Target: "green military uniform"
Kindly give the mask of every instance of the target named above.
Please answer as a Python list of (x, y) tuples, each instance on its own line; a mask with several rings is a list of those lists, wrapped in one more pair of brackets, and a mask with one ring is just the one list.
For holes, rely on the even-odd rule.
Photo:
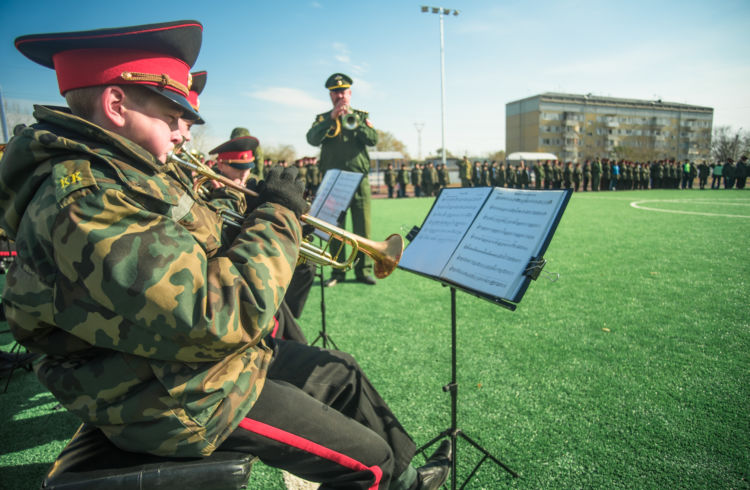
[(583, 176), (583, 190), (585, 193), (588, 189), (589, 183), (591, 180), (591, 165), (590, 161), (586, 160), (584, 164), (582, 178)]
[(750, 169), (748, 167), (747, 156), (743, 155), (737, 163), (735, 169), (735, 173), (736, 187), (739, 189), (743, 189), (745, 188), (748, 175)]
[(506, 181), (506, 169), (505, 164), (500, 164), (497, 168), (495, 172), (495, 179), (493, 185), (497, 187), (505, 187)]
[[(338, 123), (331, 118), (332, 111), (318, 114), (306, 136), (309, 145), (322, 147), (319, 162), (320, 171), (323, 176), (330, 169), (337, 169), (363, 173), (363, 178), (352, 200), (350, 208), (353, 233), (366, 238), (371, 236), (370, 208), (371, 194), (369, 181), (370, 161), (366, 146), (374, 146), (378, 139), (377, 132), (369, 121), (367, 111), (353, 110), (360, 123), (354, 130), (341, 127), (336, 136), (332, 130)], [(355, 265), (355, 274), (359, 278), (372, 276), (373, 260), (361, 251)], [(338, 280), (344, 280), (345, 272), (335, 268), (331, 276)], [(338, 243), (335, 239), (331, 249), (338, 250)], [(342, 250), (342, 257), (346, 255)], [(352, 84), (349, 78), (348, 85)]]
[(601, 174), (603, 170), (601, 161), (597, 158), (594, 162), (593, 161), (591, 166), (592, 182), (592, 191), (600, 191), (600, 184)]
[(605, 189), (609, 189), (610, 187), (612, 171), (611, 167), (611, 163), (608, 161), (603, 163), (602, 168), (602, 179), (605, 185)]
[(543, 165), (544, 181), (544, 189), (551, 189), (552, 185), (553, 171), (549, 161), (545, 161)]
[(728, 159), (727, 163), (723, 167), (722, 173), (724, 181), (724, 189), (730, 189), (734, 187), (736, 172), (736, 168), (732, 159)]
[(446, 165), (441, 164), (438, 170), (438, 181), (440, 188), (448, 187), (451, 183), (449, 170)]
[(518, 177), (517, 176), (518, 187), (522, 189), (528, 189), (529, 185), (530, 177), (528, 170), (525, 166), (525, 164), (521, 164), (517, 169)]
[(318, 186), (319, 186), (321, 181), (319, 168), (317, 164), (313, 161), (307, 165), (306, 181), (308, 193), (313, 196), (317, 193)]
[(463, 159), (458, 161), (457, 164), (459, 171), (459, 176), (461, 183), (461, 187), (472, 187), (471, 177), (472, 169), (472, 165), (468, 158), (464, 157)]
[(388, 197), (393, 199), (393, 193), (396, 181), (396, 172), (390, 164), (386, 170), (385, 169), (384, 176), (384, 184), (386, 185), (388, 192)]
[(545, 173), (543, 168), (538, 161), (533, 165), (533, 170), (535, 178), (535, 189), (541, 189), (543, 185), (543, 181), (545, 177)]
[(582, 170), (579, 163), (576, 163), (575, 167), (573, 169), (573, 179), (574, 189), (576, 193), (577, 191), (578, 193), (580, 184), (582, 177)]
[(415, 163), (411, 171), (411, 182), (414, 189), (415, 197), (421, 197), (422, 193), (422, 172), (419, 168), (419, 164)]
[(560, 189), (562, 185), (563, 173), (562, 162), (557, 161), (559, 162), (555, 162), (552, 171), (553, 178), (552, 179), (552, 185), (553, 189)]
[(492, 179), (491, 168), (487, 163), (482, 166), (481, 179), (481, 185), (489, 187), (492, 186)]
[(658, 161), (659, 162), (653, 162), (651, 169), (652, 185), (652, 189), (663, 188), (663, 176), (664, 170), (662, 162)]
[(516, 173), (515, 168), (512, 164), (508, 164), (506, 168), (506, 174), (505, 179), (508, 187), (513, 189), (516, 185)]
[(629, 165), (625, 162), (623, 162), (620, 169), (621, 175), (621, 184), (618, 184), (618, 189), (623, 190), (630, 190), (631, 188), (632, 173)]
[(398, 191), (398, 197), (406, 197), (406, 188), (410, 181), (409, 176), (409, 172), (405, 164), (402, 163), (399, 168), (397, 175), (397, 182), (399, 186)]
[(565, 166), (563, 170), (563, 187), (566, 189), (570, 189), (572, 186), (572, 175), (573, 177), (572, 167), (569, 161)]
[(433, 179), (433, 175), (431, 171), (433, 164), (430, 162), (423, 166), (422, 173), (422, 194), (428, 197), (433, 196), (434, 188), (435, 183)]

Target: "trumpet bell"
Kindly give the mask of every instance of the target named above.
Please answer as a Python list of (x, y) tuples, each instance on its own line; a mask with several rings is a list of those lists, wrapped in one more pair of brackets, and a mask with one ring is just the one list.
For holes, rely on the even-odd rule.
[(380, 279), (387, 277), (394, 271), (398, 264), (402, 255), (404, 247), (404, 241), (402, 236), (398, 234), (392, 234), (386, 240), (378, 243), (378, 250), (373, 252), (372, 256), (374, 263), (374, 275)]
[(348, 130), (352, 130), (356, 129), (359, 125), (359, 118), (357, 114), (352, 112), (344, 115), (341, 117), (342, 121), (342, 127)]

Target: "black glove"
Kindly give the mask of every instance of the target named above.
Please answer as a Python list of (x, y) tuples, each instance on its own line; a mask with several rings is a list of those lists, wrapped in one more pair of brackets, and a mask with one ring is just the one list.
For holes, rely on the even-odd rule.
[[(245, 195), (247, 207), (245, 213), (246, 215), (250, 213), (256, 209), (261, 203), (259, 196), (255, 196)], [(264, 181), (259, 181), (254, 178), (250, 178), (245, 186), (248, 189), (260, 194), (260, 184)]]
[(313, 234), (316, 229), (314, 226), (307, 223), (303, 223), (302, 226), (302, 232), (303, 238), (307, 238), (309, 237)]
[(258, 184), (257, 189), (259, 193), (259, 199), (260, 203), (267, 202), (277, 203), (293, 211), (298, 218), (310, 208), (304, 197), (305, 184), (302, 180), (297, 179), (298, 171), (297, 167), (287, 167), (275, 166), (270, 169), (267, 174), (265, 179)]

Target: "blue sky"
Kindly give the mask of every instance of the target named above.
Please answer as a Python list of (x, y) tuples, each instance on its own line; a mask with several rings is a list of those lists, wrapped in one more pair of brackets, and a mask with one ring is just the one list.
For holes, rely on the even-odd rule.
[[(439, 15), (420, 12), (421, 4), (458, 9), (461, 15), (444, 18), (446, 78), (446, 148), (456, 154), (482, 155), (505, 148), (505, 103), (548, 91), (670, 101), (714, 107), (714, 124), (750, 130), (750, 1), (549, 1), (457, 1), (439, 4), (391, 0), (371, 1), (203, 1), (162, 2), (135, 0), (120, 4), (110, 1), (1, 0), (0, 5), (0, 87), (6, 100), (21, 103), (62, 103), (53, 72), (27, 60), (14, 49), (13, 41), (18, 35), (123, 26), (183, 19), (197, 19), (204, 25), (203, 48), (194, 69), (208, 71), (208, 82), (201, 98), (201, 111), (207, 123), (200, 140), (204, 151), (228, 139), (233, 126), (245, 126), (266, 145), (292, 144), (299, 156), (317, 154), (317, 149), (306, 144), (305, 135), (316, 114), (331, 109), (324, 81), (333, 72), (344, 72), (354, 78), (352, 106), (369, 112), (374, 126), (403, 141), (412, 157), (427, 156), (441, 146), (440, 61)], [(421, 142), (416, 124), (423, 124)]]

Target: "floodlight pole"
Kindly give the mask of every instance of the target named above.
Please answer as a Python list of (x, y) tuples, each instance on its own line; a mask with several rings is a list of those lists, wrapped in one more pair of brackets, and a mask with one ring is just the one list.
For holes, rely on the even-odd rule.
[(445, 103), (445, 75), (444, 52), (444, 27), (443, 14), (450, 14), (452, 10), (454, 16), (458, 16), (459, 12), (458, 10), (440, 7), (428, 7), (422, 6), (420, 10), (424, 13), (430, 11), (439, 14), (440, 24), (440, 46), (441, 68), (441, 113), (442, 135), (442, 145), (441, 149), (442, 155), (442, 161), (443, 165), (446, 165), (446, 158), (445, 135), (446, 126)]

